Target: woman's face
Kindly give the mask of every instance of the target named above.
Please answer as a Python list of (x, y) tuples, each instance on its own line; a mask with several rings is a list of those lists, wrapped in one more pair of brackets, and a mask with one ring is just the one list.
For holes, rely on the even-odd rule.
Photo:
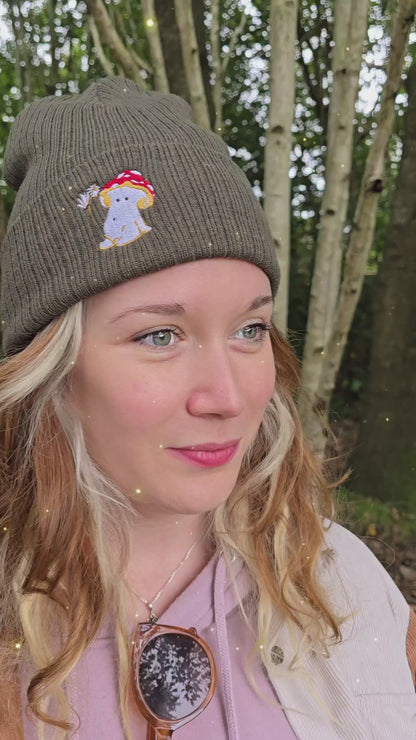
[(271, 319), (272, 301), (269, 279), (259, 268), (248, 262), (224, 259), (208, 259), (178, 265), (113, 287), (88, 299), (82, 348), (73, 372), (70, 399), (83, 425), (88, 451), (100, 468), (129, 496), (134, 498), (138, 509), (144, 513), (154, 510), (193, 514), (207, 512), (226, 500), (235, 485), (243, 456), (255, 436), (274, 388), (275, 374), (270, 338), (265, 326)]

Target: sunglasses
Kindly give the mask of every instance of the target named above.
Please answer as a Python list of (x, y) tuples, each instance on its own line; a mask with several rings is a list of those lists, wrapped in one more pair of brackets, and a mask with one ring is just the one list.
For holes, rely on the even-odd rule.
[(214, 660), (211, 650), (194, 628), (186, 629), (147, 622), (138, 624), (134, 637), (131, 660), (133, 692), (136, 703), (141, 713), (148, 722), (147, 740), (158, 740), (172, 737), (172, 733), (198, 716), (208, 704), (214, 693), (216, 681), (216, 672)]

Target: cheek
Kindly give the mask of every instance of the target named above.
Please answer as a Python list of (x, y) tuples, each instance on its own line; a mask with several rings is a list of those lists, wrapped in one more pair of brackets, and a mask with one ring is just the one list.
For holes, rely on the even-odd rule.
[(260, 408), (266, 407), (274, 392), (276, 376), (274, 360), (271, 348), (270, 352), (259, 361), (259, 365), (255, 368), (252, 377), (248, 386), (252, 403)]
[(126, 382), (119, 386), (112, 398), (113, 412), (122, 415), (123, 423), (138, 428), (148, 429), (161, 423), (173, 414), (177, 405), (177, 394), (172, 392), (171, 384), (135, 380), (130, 383)]

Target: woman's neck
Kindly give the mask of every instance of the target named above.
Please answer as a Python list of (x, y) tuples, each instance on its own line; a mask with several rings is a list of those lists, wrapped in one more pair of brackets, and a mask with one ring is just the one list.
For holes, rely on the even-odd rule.
[(152, 613), (159, 617), (179, 594), (183, 591), (202, 569), (212, 555), (212, 547), (207, 532), (207, 515), (178, 515), (162, 512), (152, 512), (152, 515), (141, 516), (132, 523), (131, 536), (131, 554), (126, 573), (126, 581), (134, 596), (134, 605), (135, 613), (131, 616), (141, 620), (148, 620), (151, 615), (151, 608), (144, 603), (146, 601), (152, 604)]

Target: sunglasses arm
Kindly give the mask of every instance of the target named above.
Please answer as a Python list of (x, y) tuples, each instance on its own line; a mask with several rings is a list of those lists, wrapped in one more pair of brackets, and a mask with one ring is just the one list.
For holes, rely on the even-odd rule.
[(165, 738), (172, 738), (172, 730), (159, 728), (157, 729), (148, 724), (147, 740), (162, 740)]

